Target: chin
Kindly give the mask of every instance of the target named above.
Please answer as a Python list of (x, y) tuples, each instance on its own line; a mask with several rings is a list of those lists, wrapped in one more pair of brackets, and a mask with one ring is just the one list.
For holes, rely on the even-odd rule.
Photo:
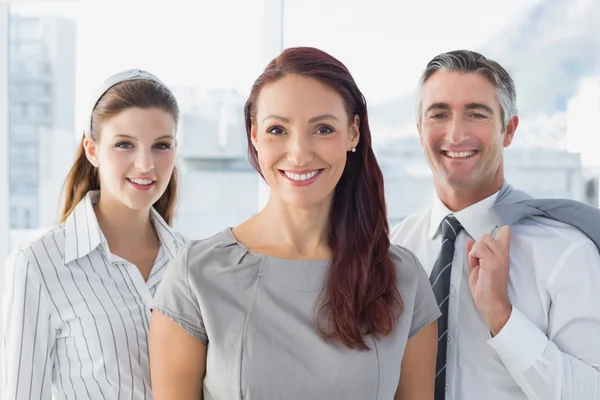
[(282, 197), (281, 201), (287, 206), (304, 209), (310, 209), (322, 206), (328, 204), (331, 197), (323, 197), (319, 196), (318, 198), (313, 196), (305, 196), (290, 195)]
[(144, 211), (150, 209), (152, 206), (158, 199), (153, 199), (150, 198), (146, 200), (138, 199), (127, 198), (126, 200), (125, 198), (124, 204), (129, 208), (134, 211)]
[(144, 211), (149, 210), (152, 205), (152, 203), (146, 203), (142, 204), (138, 202), (129, 202), (129, 204), (127, 204), (128, 208), (129, 208), (133, 211), (140, 212)]

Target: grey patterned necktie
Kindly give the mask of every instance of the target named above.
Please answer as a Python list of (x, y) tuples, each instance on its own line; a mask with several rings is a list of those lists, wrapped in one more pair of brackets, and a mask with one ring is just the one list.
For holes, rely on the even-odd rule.
[(448, 321), (450, 283), (452, 262), (454, 257), (455, 243), (457, 237), (462, 228), (462, 226), (455, 217), (450, 215), (445, 218), (442, 223), (442, 244), (440, 252), (430, 275), (430, 281), (439, 307), (441, 311), (442, 315), (438, 320), (438, 348), (436, 366), (435, 389), (435, 400), (444, 400), (445, 396), (446, 378), (446, 364)]

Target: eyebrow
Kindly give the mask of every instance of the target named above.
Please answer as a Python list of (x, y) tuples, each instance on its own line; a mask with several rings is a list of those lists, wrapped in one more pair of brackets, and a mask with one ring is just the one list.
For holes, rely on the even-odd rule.
[(285, 123), (289, 123), (290, 121), (289, 119), (278, 115), (272, 114), (264, 118), (262, 122), (264, 123), (266, 120), (271, 119), (275, 119), (281, 121)]
[(331, 114), (325, 114), (318, 116), (314, 117), (309, 120), (309, 123), (312, 123), (317, 122), (323, 120), (331, 119), (335, 120), (339, 122), (339, 119), (333, 115)]
[[(492, 108), (484, 104), (480, 103), (473, 102), (465, 105), (465, 109), (470, 110), (478, 109), (482, 109), (493, 115), (494, 113)], [(447, 103), (440, 102), (431, 104), (426, 110), (425, 113), (427, 113), (434, 109), (449, 110), (451, 107)]]
[[(154, 140), (157, 141), (167, 139), (175, 139), (173, 135), (164, 135), (160, 137)], [(119, 134), (115, 136), (118, 137), (131, 139), (137, 141), (138, 139), (132, 136), (124, 134)]]
[(431, 111), (435, 109), (449, 110), (450, 108), (450, 107), (447, 103), (439, 102), (438, 103), (434, 103), (429, 106), (425, 111), (425, 113), (429, 113)]
[[(312, 123), (324, 120), (331, 119), (338, 121), (340, 120), (335, 116), (331, 114), (324, 114), (312, 118), (307, 122)], [(290, 119), (288, 118), (273, 114), (267, 116), (267, 117), (263, 119), (263, 122), (269, 119), (274, 119), (279, 120), (285, 123), (290, 123)]]
[(465, 106), (465, 108), (468, 110), (478, 109), (482, 109), (493, 115), (494, 113), (493, 109), (490, 107), (484, 104), (480, 103), (470, 103)]

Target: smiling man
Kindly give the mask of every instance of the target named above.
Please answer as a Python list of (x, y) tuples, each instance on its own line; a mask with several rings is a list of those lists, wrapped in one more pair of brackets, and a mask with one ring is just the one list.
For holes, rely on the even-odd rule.
[[(516, 400), (600, 399), (600, 255), (594, 242), (575, 226), (564, 223), (573, 219), (528, 215), (504, 227), (498, 213), (499, 206), (516, 207), (515, 194), (527, 198), (527, 194), (512, 189), (504, 180), (503, 152), (512, 142), (518, 123), (515, 88), (512, 78), (502, 66), (473, 51), (455, 51), (439, 55), (429, 62), (421, 78), (417, 112), (417, 127), (424, 152), (432, 172), (435, 190), (433, 202), (407, 218), (392, 231), (392, 242), (414, 251), (427, 271), (443, 316), (438, 321), (438, 355), (436, 369), (435, 400)], [(558, 200), (532, 200), (557, 206)], [(597, 219), (598, 210), (585, 211)]]

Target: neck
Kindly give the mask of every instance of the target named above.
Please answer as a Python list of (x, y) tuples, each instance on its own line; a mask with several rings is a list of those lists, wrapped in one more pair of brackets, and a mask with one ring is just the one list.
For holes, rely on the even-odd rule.
[(331, 199), (313, 207), (306, 208), (290, 206), (271, 196), (266, 206), (257, 217), (262, 220), (261, 225), (265, 228), (264, 236), (268, 247), (279, 248), (293, 257), (321, 259), (330, 258), (330, 252), (328, 240), (329, 230), (329, 216), (331, 204)]
[(141, 211), (133, 210), (121, 203), (117, 201), (112, 200), (106, 196), (100, 196), (100, 199), (94, 208), (97, 219), (101, 229), (108, 242), (109, 248), (120, 249), (131, 246), (146, 245), (149, 243), (156, 243), (157, 239), (156, 233), (150, 218), (150, 210), (148, 209)]
[(473, 186), (457, 187), (443, 186), (440, 182), (435, 182), (434, 185), (438, 196), (448, 209), (454, 212), (458, 212), (491, 196), (500, 190), (504, 181), (502, 173), (500, 174), (491, 181), (492, 182), (481, 186)]

